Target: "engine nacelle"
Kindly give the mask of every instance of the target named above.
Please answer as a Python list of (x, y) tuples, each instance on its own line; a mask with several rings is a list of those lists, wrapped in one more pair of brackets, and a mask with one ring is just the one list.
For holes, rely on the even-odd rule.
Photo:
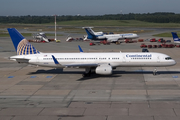
[(93, 34), (98, 35), (103, 35), (103, 32), (96, 32)]
[(95, 70), (96, 74), (107, 75), (111, 75), (112, 73), (112, 67), (111, 66), (106, 64), (107, 65), (102, 65), (98, 66)]
[(101, 39), (106, 39), (106, 37), (104, 36), (99, 36), (96, 38)]

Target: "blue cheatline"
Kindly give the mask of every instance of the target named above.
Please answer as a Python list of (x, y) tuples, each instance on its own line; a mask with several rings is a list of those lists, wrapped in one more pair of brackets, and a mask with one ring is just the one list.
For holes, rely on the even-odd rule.
[(17, 53), (17, 55), (25, 55), (32, 54), (36, 54), (41, 53), (35, 49), (21, 34), (14, 28), (9, 28), (7, 29), (14, 45), (15, 49)]
[(36, 78), (36, 76), (32, 76), (29, 78)]
[(10, 76), (7, 78), (13, 78), (15, 76)]

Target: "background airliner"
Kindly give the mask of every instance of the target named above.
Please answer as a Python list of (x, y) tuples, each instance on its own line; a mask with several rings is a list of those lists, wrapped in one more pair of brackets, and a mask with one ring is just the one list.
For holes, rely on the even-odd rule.
[(173, 37), (174, 43), (180, 43), (180, 40), (176, 32), (171, 32)]
[(96, 74), (106, 75), (110, 75), (116, 67), (128, 66), (129, 67), (138, 67), (143, 66), (158, 67), (171, 66), (176, 64), (176, 62), (169, 56), (165, 54), (160, 53), (142, 52), (128, 52), (124, 53), (120, 52), (114, 53), (84, 53), (81, 48), (79, 53), (44, 53), (40, 52), (33, 47), (15, 28), (8, 28), (8, 32), (9, 32), (11, 38), (17, 53), (18, 54), (9, 58), (16, 61), (19, 63), (27, 63), (35, 65), (58, 68), (66, 68), (70, 67), (77, 68), (85, 68), (85, 74), (82, 75), (85, 76), (90, 76), (91, 72), (91, 71), (95, 71)]
[(109, 34), (107, 35), (102, 32), (95, 32), (90, 28), (94, 28), (92, 27), (83, 27), (87, 33), (88, 34), (87, 39), (96, 40), (107, 40), (109, 42), (115, 42), (119, 40), (126, 39), (134, 39), (140, 37), (138, 35), (133, 33), (121, 34)]

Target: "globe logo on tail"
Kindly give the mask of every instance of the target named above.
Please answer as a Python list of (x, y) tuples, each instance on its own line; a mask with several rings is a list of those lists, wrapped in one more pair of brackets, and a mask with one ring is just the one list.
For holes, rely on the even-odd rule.
[(36, 54), (41, 53), (35, 49), (26, 39), (24, 39), (20, 41), (17, 48), (17, 54), (19, 55), (23, 55)]

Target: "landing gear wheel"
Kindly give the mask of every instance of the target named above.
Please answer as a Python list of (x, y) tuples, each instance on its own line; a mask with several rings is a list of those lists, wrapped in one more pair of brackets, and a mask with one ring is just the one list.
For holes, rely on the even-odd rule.
[(86, 73), (82, 74), (82, 77), (90, 77), (91, 74), (89, 73)]
[(89, 77), (91, 74), (91, 69), (90, 68), (86, 68), (85, 71), (85, 73), (81, 75), (84, 77)]
[(157, 69), (155, 68), (153, 72), (153, 75), (157, 75)]

